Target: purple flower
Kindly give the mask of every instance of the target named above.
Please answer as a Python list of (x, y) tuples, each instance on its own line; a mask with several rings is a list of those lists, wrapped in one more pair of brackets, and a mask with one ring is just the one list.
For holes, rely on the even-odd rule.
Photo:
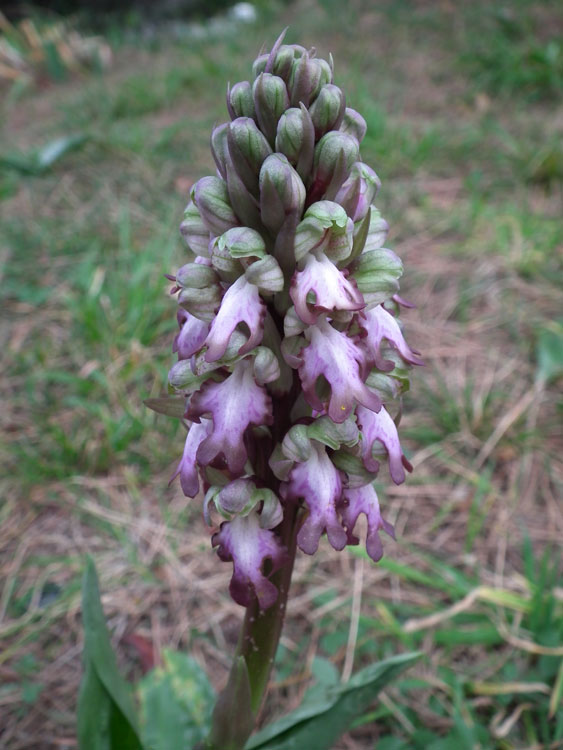
[(308, 554), (315, 554), (321, 535), (326, 531), (330, 543), (336, 551), (343, 549), (347, 541), (347, 536), (337, 516), (336, 504), (342, 494), (342, 483), (339, 473), (330, 460), (323, 445), (314, 440), (310, 440), (311, 450), (309, 458), (302, 463), (296, 463), (290, 474), (288, 482), (283, 483), (280, 491), (285, 499), (304, 500), (309, 512), (298, 534), (297, 541), (299, 547)]
[(361, 429), (363, 442), (362, 453), (364, 463), (367, 469), (375, 473), (379, 470), (379, 463), (373, 458), (373, 450), (375, 441), (379, 441), (385, 448), (388, 454), (390, 475), (396, 484), (401, 484), (405, 479), (405, 467), (408, 471), (412, 471), (412, 467), (404, 455), (399, 440), (397, 428), (393, 420), (383, 406), (377, 414), (359, 405), (357, 412), (358, 425)]
[(217, 549), (220, 559), (224, 561), (232, 561), (234, 568), (229, 590), (234, 601), (243, 606), (249, 606), (255, 594), (261, 609), (266, 609), (274, 604), (278, 596), (277, 588), (262, 574), (262, 566), (266, 559), (271, 559), (271, 572), (278, 570), (286, 560), (286, 553), (278, 538), (271, 530), (261, 528), (258, 512), (254, 511), (246, 516), (237, 516), (231, 520), (222, 524), (219, 531), (212, 537), (212, 543)]
[(299, 373), (305, 398), (314, 409), (320, 412), (326, 407), (316, 390), (317, 380), (322, 374), (331, 386), (328, 408), (328, 414), (333, 421), (339, 423), (344, 422), (350, 414), (357, 402), (371, 410), (378, 411), (381, 407), (381, 402), (378, 396), (367, 388), (362, 378), (365, 367), (365, 356), (363, 350), (344, 332), (338, 331), (328, 321), (325, 316), (320, 316), (315, 326), (309, 327), (305, 333), (310, 344), (301, 350), (301, 362)]
[[(335, 310), (345, 310), (356, 311), (362, 309), (365, 303), (361, 294), (353, 282), (342, 272), (321, 252), (305, 255), (305, 267), (294, 275), (290, 292), (297, 314), (304, 323), (314, 326), (320, 312), (329, 312)], [(311, 303), (307, 300), (309, 293), (314, 293), (315, 301)]]
[(423, 365), (422, 359), (407, 344), (396, 319), (379, 304), (372, 309), (365, 312), (365, 319), (360, 322), (366, 333), (366, 337), (362, 341), (368, 350), (370, 359), (374, 362), (377, 368), (382, 371), (391, 371), (394, 367), (394, 363), (383, 358), (380, 351), (381, 345), (384, 339), (394, 346), (404, 360), (410, 364)]
[(202, 441), (197, 450), (197, 460), (200, 465), (208, 465), (220, 456), (224, 456), (228, 468), (235, 476), (241, 474), (247, 459), (247, 452), (243, 437), (249, 424), (260, 425), (272, 423), (272, 408), (271, 399), (264, 387), (258, 385), (254, 379), (252, 360), (246, 359), (237, 363), (231, 375), (225, 380), (219, 383), (208, 381), (191, 398), (187, 416), (189, 420), (199, 421), (202, 416), (210, 415), (213, 425), (210, 434)]
[(380, 560), (383, 554), (382, 544), (378, 534), (379, 530), (383, 530), (395, 540), (395, 534), (393, 526), (381, 517), (378, 497), (371, 483), (356, 489), (344, 489), (342, 496), (342, 501), (339, 509), (348, 534), (348, 544), (358, 544), (359, 540), (353, 533), (355, 525), (360, 514), (364, 513), (367, 519), (368, 531), (366, 541), (366, 549), (370, 557), (376, 562)]
[(180, 308), (177, 314), (177, 318), (180, 329), (174, 340), (172, 350), (173, 352), (177, 352), (179, 360), (184, 360), (188, 359), (201, 348), (207, 336), (209, 328), (209, 324), (195, 317), (190, 315), (184, 310)]
[(187, 435), (184, 448), (183, 455), (174, 474), (171, 478), (169, 484), (179, 475), (181, 487), (185, 496), (193, 498), (199, 491), (199, 480), (196, 462), (196, 455), (201, 442), (206, 439), (212, 424), (209, 419), (204, 419), (198, 424), (192, 424)]
[(204, 341), (208, 348), (205, 356), (206, 362), (212, 362), (218, 360), (225, 354), (231, 335), (239, 323), (245, 322), (250, 331), (250, 335), (247, 341), (239, 350), (239, 355), (245, 355), (259, 344), (262, 338), (264, 317), (266, 313), (266, 307), (260, 296), (258, 288), (248, 282), (245, 276), (240, 276), (227, 290), (224, 296), (219, 310), (211, 325), (208, 336)]

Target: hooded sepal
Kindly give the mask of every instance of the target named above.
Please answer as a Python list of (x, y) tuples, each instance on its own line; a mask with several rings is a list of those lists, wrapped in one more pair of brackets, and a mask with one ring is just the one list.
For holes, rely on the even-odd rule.
[(364, 251), (351, 266), (353, 276), (356, 280), (358, 288), (362, 293), (368, 306), (373, 306), (379, 304), (392, 297), (399, 289), (399, 279), (403, 272), (403, 266), (401, 260), (393, 251), (383, 248), (367, 251), (364, 247)]
[(352, 251), (354, 226), (352, 221), (341, 206), (333, 201), (323, 200), (313, 204), (307, 209), (301, 222), (297, 225), (294, 244), (295, 261), (300, 261), (309, 253), (316, 251), (322, 251), (332, 262), (337, 262), (347, 258)]
[(235, 479), (222, 486), (213, 486), (207, 491), (204, 501), (204, 517), (207, 523), (211, 526), (211, 519), (209, 507), (212, 503), (223, 519), (230, 521), (237, 516), (247, 516), (251, 512), (260, 510), (260, 524), (261, 528), (271, 529), (278, 525), (283, 517), (283, 511), (280, 502), (272, 490), (262, 487), (258, 488), (253, 478), (245, 477)]
[(343, 489), (342, 500), (339, 510), (348, 535), (348, 544), (356, 545), (360, 541), (353, 533), (359, 515), (363, 513), (366, 518), (368, 527), (366, 541), (366, 549), (370, 558), (377, 562), (381, 559), (384, 552), (378, 531), (383, 530), (395, 540), (394, 527), (382, 518), (377, 494), (372, 484), (368, 484), (360, 488), (352, 489)]

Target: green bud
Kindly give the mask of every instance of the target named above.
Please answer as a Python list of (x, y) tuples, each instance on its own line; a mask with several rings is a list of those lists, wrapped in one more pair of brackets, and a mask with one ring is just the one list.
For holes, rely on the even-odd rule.
[(314, 181), (312, 191), (315, 200), (323, 196), (327, 199), (332, 199), (348, 175), (354, 162), (359, 161), (359, 144), (355, 138), (339, 131), (330, 131), (321, 138), (315, 147), (314, 162)]
[(248, 117), (241, 117), (234, 120), (228, 128), (228, 148), (233, 165), (244, 185), (253, 195), (258, 196), (258, 176), (263, 162), (272, 152), (270, 145), (262, 133), (258, 128), (254, 120)]
[(275, 145), (276, 151), (284, 154), (292, 165), (296, 167), (298, 173), (304, 181), (309, 177), (313, 161), (315, 138), (315, 131), (311, 117), (307, 109), (302, 105), (298, 108), (294, 107), (285, 111), (278, 123)]
[(326, 84), (320, 91), (318, 96), (310, 107), (310, 113), (315, 129), (315, 138), (318, 140), (326, 133), (331, 130), (337, 130), (341, 124), (345, 109), (345, 97), (341, 89), (332, 84)]
[(319, 93), (322, 87), (332, 81), (332, 71), (328, 62), (322, 59), (315, 58), (311, 58), (308, 53), (304, 53), (299, 59), (294, 61), (293, 64), (289, 82), (289, 87), (291, 94), (290, 102), (292, 106), (298, 106), (301, 102), (307, 107), (312, 103)]
[(209, 257), (209, 245), (210, 235), (209, 230), (202, 220), (197, 206), (191, 200), (184, 212), (184, 218), (180, 226), (180, 231), (191, 251), (200, 256)]
[(247, 81), (235, 83), (231, 90), (230, 86), (227, 91), (227, 107), (230, 115), (233, 120), (239, 117), (247, 117), (254, 118), (255, 114), (254, 103), (251, 84)]
[(260, 128), (269, 142), (273, 146), (275, 140), (278, 122), (281, 116), (289, 107), (289, 97), (285, 82), (282, 78), (268, 73), (261, 73), (253, 85), (253, 92), (256, 115)]
[(284, 155), (274, 153), (265, 160), (259, 175), (260, 201), (261, 217), (264, 224), (271, 232), (275, 233), (279, 231), (288, 215), (300, 215), (303, 211), (306, 195), (306, 189), (301, 179)]
[(226, 168), (226, 164), (228, 156), (228, 145), (227, 140), (229, 124), (225, 123), (214, 128), (211, 135), (211, 147), (212, 155), (218, 170), (222, 178), (225, 179), (227, 171)]
[(365, 119), (356, 111), (350, 108), (346, 108), (344, 113), (343, 120), (340, 126), (340, 131), (348, 134), (356, 138), (359, 144), (363, 139), (367, 130), (367, 125)]
[(213, 234), (220, 235), (230, 228), (237, 225), (238, 221), (229, 201), (226, 183), (221, 178), (213, 176), (202, 177), (194, 186), (191, 196), (199, 211), (204, 223)]

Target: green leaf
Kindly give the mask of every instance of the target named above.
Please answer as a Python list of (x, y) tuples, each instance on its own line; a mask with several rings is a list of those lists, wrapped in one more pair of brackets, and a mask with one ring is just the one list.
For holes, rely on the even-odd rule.
[(77, 148), (84, 144), (88, 138), (84, 133), (61, 137), (47, 143), (46, 145), (39, 149), (31, 151), (26, 154), (20, 154), (0, 155), (0, 167), (13, 170), (22, 174), (38, 176), (44, 173), (68, 152)]
[(316, 686), (307, 693), (301, 706), (295, 711), (261, 730), (246, 744), (246, 750), (321, 750), (330, 750), (338, 737), (350, 727), (356, 717), (364, 712), (374, 700), (380, 690), (411, 664), (420, 657), (419, 653), (397, 655), (384, 661), (373, 664), (355, 674), (348, 683), (341, 685), (327, 684), (323, 689)]
[(541, 331), (538, 337), (537, 346), (537, 376), (539, 380), (546, 383), (563, 375), (563, 321), (553, 321), (552, 326)]
[(101, 603), (97, 576), (93, 560), (88, 557), (83, 583), (82, 614), (85, 634), (84, 653), (84, 672), (78, 702), (78, 737), (80, 750), (143, 750), (137, 727), (136, 711), (128, 685), (118, 671), (116, 660), (112, 649)]
[(156, 668), (143, 678), (139, 685), (139, 691), (143, 721), (143, 729), (142, 733), (144, 744), (152, 750), (178, 750), (178, 748), (191, 748), (203, 740), (209, 731), (211, 716), (215, 695), (205, 673), (197, 663), (186, 654), (166, 649), (163, 652), (163, 666)]
[(186, 410), (186, 398), (179, 396), (169, 396), (171, 397), (146, 398), (143, 403), (150, 409), (157, 413), (172, 417), (182, 418)]

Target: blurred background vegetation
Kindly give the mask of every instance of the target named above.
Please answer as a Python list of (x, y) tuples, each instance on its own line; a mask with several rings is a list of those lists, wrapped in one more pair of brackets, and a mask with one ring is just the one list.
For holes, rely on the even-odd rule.
[[(177, 229), (192, 182), (213, 170), (208, 144), (211, 126), (226, 119), (225, 83), (246, 79), (257, 51), (290, 24), (288, 39), (335, 55), (336, 81), (369, 123), (361, 153), (383, 180), (378, 206), (392, 227), (388, 242), (406, 263), (402, 294), (418, 306), (405, 316), (408, 341), (423, 352), (427, 367), (416, 372), (404, 408), (403, 441), (416, 472), (399, 488), (380, 477), (383, 505), (399, 536), (375, 566), (357, 548), (336, 554), (325, 543), (313, 559), (301, 554), (265, 720), (297, 706), (312, 677), (419, 647), (427, 656), (335, 745), (337, 749), (517, 750), (563, 747), (563, 589), (561, 583), (563, 448), (561, 379), (563, 369), (563, 11), (559, 2), (415, 0), (264, 0), (227, 9), (228, 3), (170, 2), (156, 15), (156, 4), (128, 2), (108, 13), (61, 0), (35, 7), (11, 5), (0, 19), (0, 190), (2, 465), (0, 524), (0, 746), (11, 750), (76, 748), (74, 716), (82, 643), (79, 602), (84, 555), (94, 554), (100, 573), (104, 606), (124, 670), (135, 680), (159, 664), (158, 680), (176, 663), (168, 648), (192, 652), (216, 689), (224, 681), (242, 613), (226, 593), (230, 571), (211, 551), (199, 504), (166, 484), (183, 446), (180, 426), (145, 410), (142, 399), (164, 393), (176, 323), (164, 273), (175, 271), (184, 256)], [(186, 686), (179, 672), (170, 684), (172, 703)]]

